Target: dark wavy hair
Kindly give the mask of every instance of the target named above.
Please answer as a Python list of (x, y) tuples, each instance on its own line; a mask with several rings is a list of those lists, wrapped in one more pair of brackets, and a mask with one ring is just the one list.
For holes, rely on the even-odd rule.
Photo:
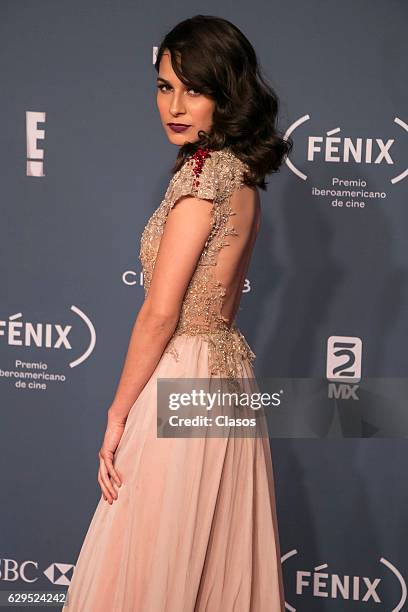
[(277, 129), (279, 102), (278, 96), (263, 77), (253, 46), (241, 31), (229, 21), (219, 17), (207, 15), (196, 15), (177, 24), (164, 38), (158, 50), (155, 68), (158, 73), (164, 50), (169, 50), (174, 72), (185, 85), (213, 99), (215, 103), (212, 125), (208, 133), (201, 129), (198, 134), (199, 140), (193, 143), (188, 142), (181, 146), (172, 172), (176, 172), (183, 164), (187, 157), (201, 147), (207, 147), (211, 150), (218, 150), (227, 146), (244, 162), (248, 164), (249, 170), (244, 177), (244, 182), (249, 185), (256, 185), (266, 191), (265, 176), (279, 170), (293, 146), (291, 138), (285, 139)]

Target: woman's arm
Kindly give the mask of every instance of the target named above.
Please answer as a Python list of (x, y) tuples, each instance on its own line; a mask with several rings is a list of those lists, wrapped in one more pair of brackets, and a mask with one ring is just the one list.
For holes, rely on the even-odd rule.
[(145, 300), (138, 314), (132, 330), (123, 368), (116, 393), (108, 412), (108, 417), (112, 417), (116, 420), (125, 421), (131, 407), (153, 372), (178, 322), (169, 316), (161, 315), (150, 309), (150, 303)]
[(134, 324), (123, 369), (114, 399), (108, 411), (108, 418), (116, 421), (125, 422), (130, 409), (153, 373), (177, 325), (184, 295), (210, 232), (212, 219), (212, 201), (184, 195), (170, 210), (161, 240), (148, 293)]

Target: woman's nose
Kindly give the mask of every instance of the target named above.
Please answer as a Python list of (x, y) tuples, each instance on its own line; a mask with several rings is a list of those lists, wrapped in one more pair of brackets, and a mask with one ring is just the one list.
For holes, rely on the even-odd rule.
[(176, 114), (183, 113), (185, 110), (183, 95), (182, 93), (178, 93), (173, 95), (171, 101), (170, 107), (170, 111), (172, 114)]

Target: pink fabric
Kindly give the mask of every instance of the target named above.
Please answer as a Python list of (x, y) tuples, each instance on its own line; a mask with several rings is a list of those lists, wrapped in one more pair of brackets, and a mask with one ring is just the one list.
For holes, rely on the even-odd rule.
[[(179, 362), (169, 353), (163, 355), (151, 378), (130, 411), (122, 439), (115, 455), (115, 464), (124, 481), (112, 506), (101, 495), (80, 552), (68, 592), (69, 601), (62, 612), (284, 612), (284, 601), (271, 455), (268, 437), (248, 438), (156, 438), (156, 377), (208, 377), (208, 343), (200, 337), (183, 334), (177, 337), (176, 346), (180, 356)], [(244, 360), (243, 376), (254, 378), (252, 366)]]

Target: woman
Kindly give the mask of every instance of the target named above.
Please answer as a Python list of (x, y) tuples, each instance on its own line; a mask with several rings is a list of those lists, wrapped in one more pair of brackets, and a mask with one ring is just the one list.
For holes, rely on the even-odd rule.
[(234, 322), (260, 222), (259, 187), (266, 190), (265, 175), (277, 171), (292, 146), (276, 133), (277, 99), (260, 74), (254, 49), (244, 35), (230, 22), (216, 17), (199, 15), (181, 22), (164, 38), (157, 55), (158, 88), (157, 103), (165, 134), (180, 149), (165, 197), (148, 222), (141, 237), (140, 255), (144, 276), (145, 299), (135, 322), (119, 386), (108, 412), (107, 427), (100, 453), (98, 481), (103, 492), (83, 543), (68, 592), (68, 612), (276, 612), (284, 610), (283, 589), (269, 437), (157, 437), (157, 383), (160, 378), (254, 379), (252, 363), (255, 356)]

